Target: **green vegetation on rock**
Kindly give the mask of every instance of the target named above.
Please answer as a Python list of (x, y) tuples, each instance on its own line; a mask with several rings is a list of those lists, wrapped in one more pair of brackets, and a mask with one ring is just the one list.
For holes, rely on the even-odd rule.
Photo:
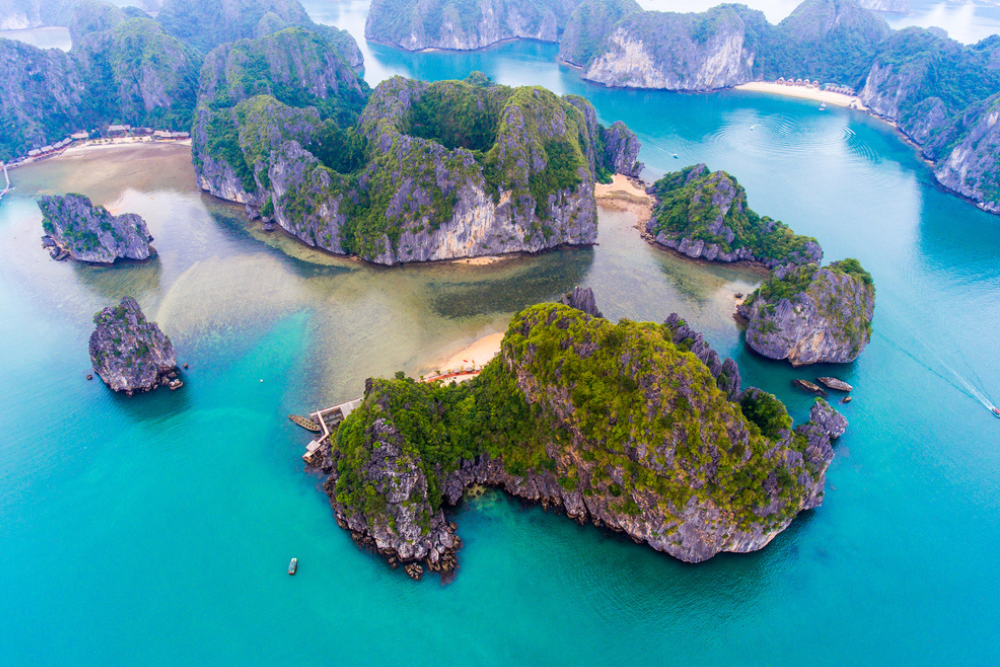
[(760, 216), (748, 207), (745, 189), (730, 174), (721, 171), (711, 172), (703, 165), (696, 165), (666, 175), (654, 184), (651, 191), (657, 199), (647, 230), (658, 241), (684, 252), (689, 248), (697, 248), (697, 255), (711, 260), (734, 261), (739, 259), (759, 261), (774, 265), (817, 261), (823, 256), (815, 239), (795, 234), (787, 225), (766, 216)]
[(333, 437), (333, 455), (338, 473), (334, 496), (351, 513), (378, 515), (386, 504), (362, 471), (373, 457), (373, 424), (384, 419), (402, 436), (405, 460), (417, 463), (427, 480), (428, 517), (440, 507), (447, 478), (465, 462), (484, 455), (501, 461), (508, 476), (552, 475), (562, 488), (605, 499), (616, 510), (630, 516), (651, 505), (677, 522), (692, 502), (716, 507), (724, 520), (744, 530), (778, 524), (799, 511), (804, 487), (798, 476), (806, 469), (775, 453), (785, 441), (793, 450), (802, 444), (790, 436), (791, 421), (780, 402), (765, 394), (741, 406), (726, 399), (705, 365), (692, 354), (677, 347), (665, 326), (623, 320), (616, 325), (561, 305), (547, 304), (530, 307), (513, 317), (500, 353), (476, 380), (460, 386), (416, 383), (412, 379), (374, 380), (369, 385), (363, 405), (343, 423)]

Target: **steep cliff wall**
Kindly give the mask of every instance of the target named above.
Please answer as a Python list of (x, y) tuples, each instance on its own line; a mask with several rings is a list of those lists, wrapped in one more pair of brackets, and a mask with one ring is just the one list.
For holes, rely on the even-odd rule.
[(340, 525), (395, 563), (422, 561), (433, 571), (453, 572), (460, 540), (442, 512), (443, 505), (457, 503), (470, 484), (495, 485), (520, 498), (561, 507), (570, 518), (615, 530), (688, 562), (701, 562), (721, 551), (744, 552), (762, 548), (802, 510), (819, 505), (832, 452), (829, 439), (841, 435), (847, 423), (822, 401), (813, 408), (812, 421), (794, 430), (786, 410), (774, 397), (752, 388), (731, 402), (702, 360), (686, 350), (690, 336), (677, 342), (674, 327), (622, 321), (618, 325), (559, 304), (530, 307), (513, 318), (499, 355), (472, 384), (461, 386), (424, 385), (408, 380), (368, 381), (365, 399), (314, 460), (330, 476), (324, 485)]
[(33, 28), (43, 26), (64, 26), (68, 24), (73, 8), (78, 0), (0, 0), (0, 30), (17, 30)]
[(634, 0), (584, 0), (572, 13), (567, 22), (565, 30), (560, 40), (559, 60), (584, 68), (598, 51), (616, 23), (629, 14), (643, 11), (641, 6)]
[(856, 359), (870, 340), (875, 303), (875, 288), (871, 277), (856, 260), (848, 259), (820, 268), (815, 265), (809, 265), (778, 273), (756, 290), (739, 308), (739, 313), (749, 320), (746, 341), (755, 351), (771, 359), (787, 359), (795, 366), (817, 363), (848, 363)]
[(366, 22), (365, 35), (367, 39), (393, 45), (412, 51), (434, 48), (457, 50), (479, 49), (504, 40), (522, 38), (553, 42), (557, 41), (569, 16), (581, 0), (401, 0), (373, 0)]
[(612, 86), (682, 90), (710, 90), (732, 86), (752, 80), (756, 48), (755, 40), (747, 34), (753, 34), (753, 26), (766, 24), (763, 14), (740, 6), (727, 5), (714, 8), (702, 14), (686, 14), (655, 12), (630, 13), (616, 23), (590, 61), (585, 72), (585, 79)]

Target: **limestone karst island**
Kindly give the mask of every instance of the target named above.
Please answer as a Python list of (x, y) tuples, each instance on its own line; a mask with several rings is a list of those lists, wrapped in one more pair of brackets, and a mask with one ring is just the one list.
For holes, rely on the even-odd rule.
[(715, 5), (663, 0), (0, 0), (0, 423), (0, 663), (15, 665), (452, 665), (552, 665), (997, 664), (996, 554), (1000, 361), (995, 342), (1000, 319), (1000, 8), (971, 0), (812, 0)]

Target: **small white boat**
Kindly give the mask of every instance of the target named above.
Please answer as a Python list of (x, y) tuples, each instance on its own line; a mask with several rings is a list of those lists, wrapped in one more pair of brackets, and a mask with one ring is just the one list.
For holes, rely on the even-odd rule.
[(678, 155), (675, 152), (673, 155), (674, 160), (675, 159), (679, 159)]
[(292, 558), (289, 564), (288, 569), (288, 575), (295, 575), (297, 571), (297, 558)]
[(820, 108), (819, 106), (819, 110), (826, 110), (827, 106), (825, 102), (822, 102)]

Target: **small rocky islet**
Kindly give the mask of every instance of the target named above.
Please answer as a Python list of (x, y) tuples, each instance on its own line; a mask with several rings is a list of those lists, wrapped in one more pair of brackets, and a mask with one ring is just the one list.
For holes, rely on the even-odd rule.
[[(499, 353), (476, 379), (464, 384), (420, 383), (408, 378), (368, 380), (363, 402), (320, 447), (315, 466), (328, 476), (324, 484), (338, 522), (359, 544), (377, 551), (394, 566), (418, 564), (447, 578), (454, 574), (461, 539), (443, 511), (461, 500), (467, 488), (487, 485), (502, 488), (515, 497), (561, 509), (573, 520), (605, 527), (689, 562), (705, 561), (721, 551), (746, 552), (762, 548), (802, 511), (821, 504), (826, 471), (833, 456), (831, 440), (843, 434), (847, 421), (821, 399), (813, 406), (808, 423), (795, 427), (780, 400), (755, 388), (742, 389), (735, 363), (721, 360), (701, 336), (674, 314), (663, 324), (621, 321), (617, 324), (563, 304), (541, 304), (524, 309), (513, 317)], [(577, 295), (578, 302), (595, 307), (592, 295)], [(423, 574), (410, 567), (410, 577)]]
[(48, 249), (51, 257), (59, 260), (68, 258), (89, 263), (111, 264), (120, 259), (143, 261), (155, 256), (156, 252), (151, 245), (153, 239), (144, 220), (139, 215), (129, 213), (117, 216), (112, 215), (102, 206), (94, 206), (87, 197), (77, 194), (69, 194), (64, 196), (43, 196), (37, 202), (43, 216), (42, 225), (45, 234), (42, 238), (42, 246)]
[(862, 268), (858, 260), (849, 258), (823, 267), (811, 264), (777, 272), (749, 296), (738, 308), (738, 312), (749, 321), (745, 341), (755, 352), (772, 359), (786, 359), (794, 366), (818, 363), (849, 363), (856, 360), (870, 340), (875, 303), (875, 287), (870, 274)]
[(156, 323), (147, 321), (138, 303), (132, 297), (124, 297), (117, 306), (107, 307), (95, 314), (94, 321), (96, 327), (90, 338), (89, 345), (90, 357), (94, 370), (110, 389), (131, 396), (150, 391), (162, 386), (177, 389), (183, 386), (173, 345)]

